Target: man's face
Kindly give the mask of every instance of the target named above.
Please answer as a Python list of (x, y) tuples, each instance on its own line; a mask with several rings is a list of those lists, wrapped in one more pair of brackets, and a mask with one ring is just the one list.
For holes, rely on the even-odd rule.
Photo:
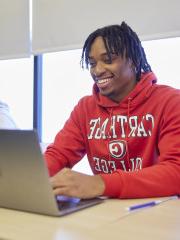
[(119, 102), (133, 89), (136, 84), (136, 77), (135, 73), (134, 68), (131, 61), (123, 57), (113, 54), (111, 55), (112, 61), (110, 62), (108, 57), (104, 43), (102, 37), (97, 37), (92, 44), (89, 55), (89, 59), (90, 71), (92, 77), (96, 83), (98, 87), (101, 94), (108, 97), (114, 101)]

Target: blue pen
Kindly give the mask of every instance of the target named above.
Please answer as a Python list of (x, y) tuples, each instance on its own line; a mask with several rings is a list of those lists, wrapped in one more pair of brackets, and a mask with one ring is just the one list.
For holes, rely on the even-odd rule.
[(164, 202), (169, 200), (178, 199), (178, 196), (171, 196), (171, 197), (161, 200), (157, 200), (144, 203), (135, 205), (133, 205), (127, 208), (128, 211), (132, 211), (137, 210), (143, 208), (152, 207)]

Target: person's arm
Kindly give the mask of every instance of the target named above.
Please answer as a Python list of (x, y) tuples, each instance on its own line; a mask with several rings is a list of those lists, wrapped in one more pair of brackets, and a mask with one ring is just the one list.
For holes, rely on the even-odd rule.
[(82, 101), (81, 100), (77, 106), (74, 109), (70, 117), (61, 131), (57, 134), (53, 143), (47, 147), (44, 155), (45, 159), (49, 172), (51, 182), (53, 190), (55, 195), (65, 195), (75, 197), (86, 198), (90, 198), (102, 195), (105, 188), (103, 179), (99, 175), (93, 176), (81, 173), (71, 170), (72, 167), (86, 154), (85, 145), (85, 141), (83, 132), (82, 127), (86, 127), (82, 124), (84, 115), (82, 112)]
[(0, 101), (0, 128), (3, 129), (13, 129), (17, 128), (17, 127), (11, 115), (10, 114), (9, 108), (7, 104), (3, 102)]
[(85, 144), (82, 132), (81, 131), (80, 116), (81, 118), (82, 114), (79, 114), (79, 103), (74, 109), (71, 114), (70, 117), (66, 122), (62, 130), (57, 134), (53, 143), (48, 146), (44, 154), (45, 160), (49, 171), (49, 175), (52, 176), (56, 174), (58, 172), (65, 167), (70, 168), (72, 168), (77, 162), (83, 158), (86, 153), (85, 148)]

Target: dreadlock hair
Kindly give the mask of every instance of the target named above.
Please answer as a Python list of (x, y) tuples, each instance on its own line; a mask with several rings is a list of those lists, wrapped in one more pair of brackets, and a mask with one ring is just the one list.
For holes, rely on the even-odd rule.
[(123, 21), (120, 25), (112, 25), (103, 27), (96, 30), (89, 35), (84, 44), (81, 57), (81, 67), (84, 69), (85, 66), (88, 70), (89, 68), (89, 55), (91, 48), (91, 46), (96, 37), (97, 37), (101, 36), (104, 42), (104, 43), (110, 63), (112, 61), (111, 56), (112, 52), (113, 53), (117, 55), (124, 56), (124, 53), (126, 58), (131, 60), (135, 68), (136, 74), (136, 80), (139, 81), (140, 79), (141, 73), (146, 72), (152, 72), (151, 67), (148, 63), (146, 57), (146, 55), (139, 39), (136, 33)]

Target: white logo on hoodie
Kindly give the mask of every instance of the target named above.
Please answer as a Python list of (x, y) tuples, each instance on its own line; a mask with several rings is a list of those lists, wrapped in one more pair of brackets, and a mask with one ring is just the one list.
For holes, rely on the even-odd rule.
[(154, 117), (150, 114), (148, 113), (144, 115), (140, 117), (141, 116), (129, 116), (129, 117), (121, 115), (115, 115), (110, 118), (103, 119), (99, 117), (95, 119), (91, 119), (89, 122), (89, 131), (88, 136), (87, 134), (88, 139), (108, 139), (106, 138), (113, 139), (131, 137), (135, 138), (136, 137), (149, 137), (152, 135), (152, 131), (154, 127)]
[(115, 141), (110, 141), (109, 144), (109, 150), (112, 157), (116, 158), (120, 158), (124, 157), (124, 156), (126, 153), (126, 148), (127, 150), (126, 143), (126, 142), (122, 140), (113, 140)]

